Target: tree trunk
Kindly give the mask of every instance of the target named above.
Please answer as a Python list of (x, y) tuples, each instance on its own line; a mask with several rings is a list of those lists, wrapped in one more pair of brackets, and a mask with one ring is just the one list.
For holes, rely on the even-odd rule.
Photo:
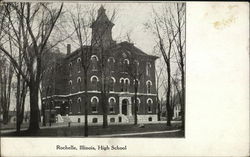
[(85, 110), (85, 121), (84, 132), (84, 136), (87, 137), (88, 135), (88, 95), (87, 90), (88, 92), (88, 85), (87, 80), (88, 76), (87, 78), (87, 72), (85, 72), (84, 80), (85, 90), (84, 94), (85, 96), (84, 102), (85, 106), (84, 108)]
[[(158, 119), (158, 121), (161, 121), (161, 108), (160, 107), (159, 99), (157, 103), (157, 108), (158, 108), (157, 119)], [(158, 99), (158, 98), (157, 98)]]
[(138, 122), (137, 117), (137, 94), (138, 86), (138, 82), (139, 81), (135, 80), (135, 93), (134, 97), (135, 95), (135, 100), (134, 111), (135, 115), (134, 113), (134, 125), (137, 125)]
[(42, 122), (43, 126), (46, 126), (46, 122), (45, 111), (45, 103), (42, 102), (42, 111), (43, 121)]
[(9, 112), (7, 110), (3, 110), (3, 124), (7, 124), (9, 120)]
[(29, 128), (30, 132), (31, 130), (33, 131), (41, 129), (39, 127), (39, 115), (40, 117), (39, 112), (38, 101), (38, 97), (39, 83), (34, 82), (32, 83), (31, 83), (29, 87), (30, 91), (30, 120)]
[(171, 115), (172, 110), (171, 112), (170, 99), (171, 84), (170, 82), (171, 76), (170, 61), (168, 58), (167, 65), (167, 71), (168, 75), (167, 79), (168, 77), (167, 83), (168, 81), (167, 92), (166, 106), (167, 108), (167, 126), (171, 126), (172, 114)]
[(108, 123), (107, 110), (106, 95), (106, 93), (102, 93), (102, 98), (103, 112), (103, 128), (107, 128), (108, 127)]
[(20, 101), (20, 85), (21, 81), (20, 78), (21, 80), (21, 75), (19, 74), (17, 74), (17, 85), (16, 100), (16, 131), (18, 135), (20, 132), (20, 124), (21, 126), (20, 119), (20, 104), (21, 106)]
[(181, 79), (182, 87), (182, 100), (181, 107), (182, 113), (181, 111), (182, 115), (181, 114), (182, 117), (182, 128), (184, 132), (185, 130), (185, 79), (184, 74), (185, 76), (184, 71), (184, 69), (182, 69), (182, 81)]

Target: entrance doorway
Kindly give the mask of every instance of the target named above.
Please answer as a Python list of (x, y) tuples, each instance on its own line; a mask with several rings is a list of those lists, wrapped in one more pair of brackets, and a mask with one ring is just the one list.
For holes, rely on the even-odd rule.
[(127, 110), (128, 100), (124, 99), (123, 101), (122, 99), (122, 114), (127, 115)]

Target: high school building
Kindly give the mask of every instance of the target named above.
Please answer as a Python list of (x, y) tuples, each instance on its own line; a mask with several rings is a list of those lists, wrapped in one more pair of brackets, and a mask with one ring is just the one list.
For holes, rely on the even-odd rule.
[[(126, 123), (134, 121), (134, 113), (137, 112), (138, 118), (138, 122), (150, 122), (157, 121), (157, 115), (156, 110), (157, 106), (156, 101), (155, 74), (155, 64), (156, 56), (149, 55), (128, 42), (117, 43), (112, 38), (112, 28), (114, 25), (108, 18), (103, 7), (101, 6), (98, 11), (97, 19), (92, 25), (92, 44), (83, 46), (85, 52), (91, 52), (91, 57), (89, 64), (87, 80), (88, 88), (88, 121), (91, 123), (100, 123), (104, 120), (102, 116), (103, 110), (101, 100), (101, 90), (103, 86), (101, 82), (103, 78), (104, 73), (106, 78), (110, 79), (106, 83), (108, 110), (108, 123)], [(80, 48), (72, 52), (69, 43), (67, 46), (67, 55), (60, 55), (46, 72), (46, 75), (43, 80), (42, 91), (43, 102), (42, 102), (47, 114), (54, 115), (60, 114), (62, 117), (67, 116), (71, 119), (72, 122), (84, 122), (84, 92), (85, 88), (84, 83), (84, 70), (82, 64), (83, 60), (81, 55)], [(133, 72), (136, 72), (138, 79), (138, 86), (137, 99), (138, 105), (135, 112), (134, 106), (135, 102), (134, 97), (135, 92), (134, 88), (135, 82), (135, 77), (133, 77)], [(133, 66), (131, 70), (131, 65)]]

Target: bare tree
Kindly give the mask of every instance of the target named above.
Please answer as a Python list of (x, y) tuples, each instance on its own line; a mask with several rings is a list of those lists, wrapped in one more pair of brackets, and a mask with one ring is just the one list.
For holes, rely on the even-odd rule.
[(89, 109), (88, 100), (88, 81), (89, 71), (91, 63), (91, 57), (93, 53), (93, 45), (94, 43), (90, 40), (91, 38), (88, 26), (89, 27), (93, 19), (93, 15), (94, 9), (92, 8), (84, 8), (84, 12), (80, 11), (83, 10), (78, 4), (76, 7), (76, 15), (73, 13), (71, 13), (71, 18), (73, 25), (73, 27), (76, 33), (77, 39), (79, 46), (80, 46), (79, 51), (81, 55), (81, 65), (83, 69), (84, 77), (84, 109), (85, 121), (84, 132), (84, 136), (88, 137), (88, 107)]
[(167, 94), (166, 98), (167, 116), (167, 126), (171, 126), (171, 119), (172, 119), (170, 102), (171, 82), (171, 61), (174, 42), (177, 33), (173, 32), (171, 32), (172, 24), (172, 17), (169, 17), (168, 14), (168, 10), (166, 6), (163, 9), (163, 10), (162, 14), (158, 14), (153, 8), (154, 16), (154, 17), (152, 21), (145, 26), (147, 26), (146, 28), (150, 29), (155, 35), (158, 40), (157, 44), (160, 51), (163, 57), (166, 64), (167, 70)]
[[(108, 18), (106, 15), (105, 10), (103, 6), (101, 6), (98, 11), (98, 15), (96, 20), (92, 23), (92, 32), (94, 31), (94, 33), (92, 33), (92, 44), (95, 48), (96, 47), (100, 57), (98, 66), (101, 72), (101, 79), (100, 83), (101, 93), (101, 101), (103, 113), (103, 128), (107, 128), (108, 126), (108, 121), (107, 117), (108, 113), (108, 101), (109, 85), (111, 77), (111, 72), (108, 65), (108, 59), (110, 56), (111, 51), (110, 51), (112, 47), (115, 42), (112, 39), (111, 34), (109, 34), (114, 24), (112, 22), (115, 18), (117, 14), (117, 10), (113, 10), (111, 17), (112, 18)], [(106, 22), (102, 23), (99, 23), (99, 20), (103, 20)]]
[(157, 99), (156, 97), (157, 101), (157, 108), (158, 112), (157, 113), (157, 118), (159, 122), (161, 119), (161, 108), (160, 97), (159, 92), (161, 87), (163, 86), (164, 82), (161, 78), (162, 78), (162, 73), (163, 75), (164, 68), (163, 64), (160, 64), (156, 69), (156, 74), (155, 72), (156, 78), (156, 89)]
[(129, 56), (128, 57), (128, 58), (130, 62), (127, 66), (127, 71), (129, 75), (132, 79), (134, 82), (133, 81), (134, 95), (134, 106), (133, 104), (134, 110), (134, 125), (137, 125), (138, 121), (137, 117), (138, 107), (138, 99), (137, 101), (138, 95), (137, 97), (138, 92), (139, 84), (142, 76), (144, 72), (144, 71), (140, 69), (144, 69), (143, 68), (139, 68), (140, 64), (139, 66), (139, 61), (141, 57), (142, 56), (131, 55)]
[(8, 123), (8, 116), (10, 104), (11, 87), (13, 75), (13, 67), (8, 62), (5, 56), (1, 55), (0, 56), (0, 91), (1, 91), (0, 98), (1, 107), (3, 114), (3, 123), (6, 124)]
[[(15, 45), (19, 48), (23, 55), (26, 68), (26, 72), (22, 69), (18, 68), (18, 60), (16, 60), (10, 52), (10, 50), (6, 48), (5, 44), (0, 43), (0, 49), (9, 59), (13, 65), (17, 70), (26, 82), (30, 92), (30, 119), (29, 130), (35, 130), (39, 129), (39, 113), (38, 100), (39, 86), (41, 81), (42, 73), (42, 57), (46, 52), (45, 48), (54, 28), (57, 21), (62, 11), (63, 5), (62, 3), (59, 7), (54, 7), (47, 3), (13, 3), (9, 4), (4, 4), (6, 11), (6, 15), (8, 19), (8, 23), (10, 26), (12, 34), (8, 34)], [(7, 29), (4, 33), (6, 34)]]
[(186, 56), (185, 51), (185, 42), (186, 44), (185, 37), (185, 28), (186, 18), (185, 20), (186, 7), (185, 3), (176, 3), (175, 6), (175, 11), (171, 10), (170, 9), (171, 12), (170, 13), (173, 20), (173, 25), (171, 25), (171, 32), (174, 33), (176, 32), (178, 34), (177, 37), (178, 38), (174, 38), (175, 48), (175, 53), (177, 52), (176, 58), (181, 74), (181, 105), (182, 123), (182, 129), (185, 130), (185, 60)]

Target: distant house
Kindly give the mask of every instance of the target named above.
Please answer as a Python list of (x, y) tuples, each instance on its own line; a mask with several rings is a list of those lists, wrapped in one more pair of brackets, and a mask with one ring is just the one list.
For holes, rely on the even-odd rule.
[[(172, 119), (175, 120), (180, 119), (181, 117), (181, 108), (180, 99), (178, 94), (174, 94), (176, 95), (172, 96), (171, 100), (170, 103), (171, 101), (172, 115), (173, 116)], [(166, 117), (167, 115), (166, 101), (161, 101), (161, 107), (162, 117)]]
[[(12, 123), (16, 123), (16, 111), (9, 111), (9, 122)], [(24, 112), (23, 123), (28, 123), (30, 118), (30, 111), (26, 111)]]
[[(88, 116), (88, 121), (91, 123), (98, 123), (103, 121), (102, 117), (103, 111), (101, 100), (101, 90), (100, 82), (102, 78), (101, 74), (101, 70), (99, 66), (101, 57), (100, 50), (100, 44), (108, 48), (106, 51), (107, 64), (106, 69), (110, 75), (108, 83), (108, 120), (111, 124), (115, 122), (122, 123), (134, 122), (134, 113), (138, 112), (138, 122), (150, 122), (157, 121), (156, 104), (155, 71), (155, 61), (158, 57), (147, 54), (129, 42), (116, 43), (112, 38), (112, 28), (114, 25), (108, 18), (102, 5), (99, 10), (97, 20), (92, 25), (92, 42), (95, 41), (92, 48), (88, 45), (84, 45), (84, 50), (87, 51), (91, 48), (94, 52), (91, 57), (91, 63), (87, 80), (88, 86), (88, 91), (89, 99), (87, 100), (89, 105)], [(84, 109), (85, 107), (83, 103), (85, 89), (83, 80), (84, 76), (81, 64), (81, 54), (79, 49), (71, 53), (71, 46), (67, 45), (67, 55), (58, 57), (58, 59), (50, 70), (51, 75), (47, 72), (42, 85), (43, 93), (42, 91), (43, 102), (46, 112), (53, 110), (58, 114), (63, 116), (68, 115), (72, 122), (84, 122)], [(130, 75), (127, 66), (132, 63), (136, 63), (136, 68), (137, 68), (144, 72), (139, 81), (138, 98), (138, 107), (136, 112), (134, 109), (134, 90), (133, 86), (135, 81)], [(103, 31), (106, 25), (106, 29), (101, 39), (98, 37), (99, 31)]]

